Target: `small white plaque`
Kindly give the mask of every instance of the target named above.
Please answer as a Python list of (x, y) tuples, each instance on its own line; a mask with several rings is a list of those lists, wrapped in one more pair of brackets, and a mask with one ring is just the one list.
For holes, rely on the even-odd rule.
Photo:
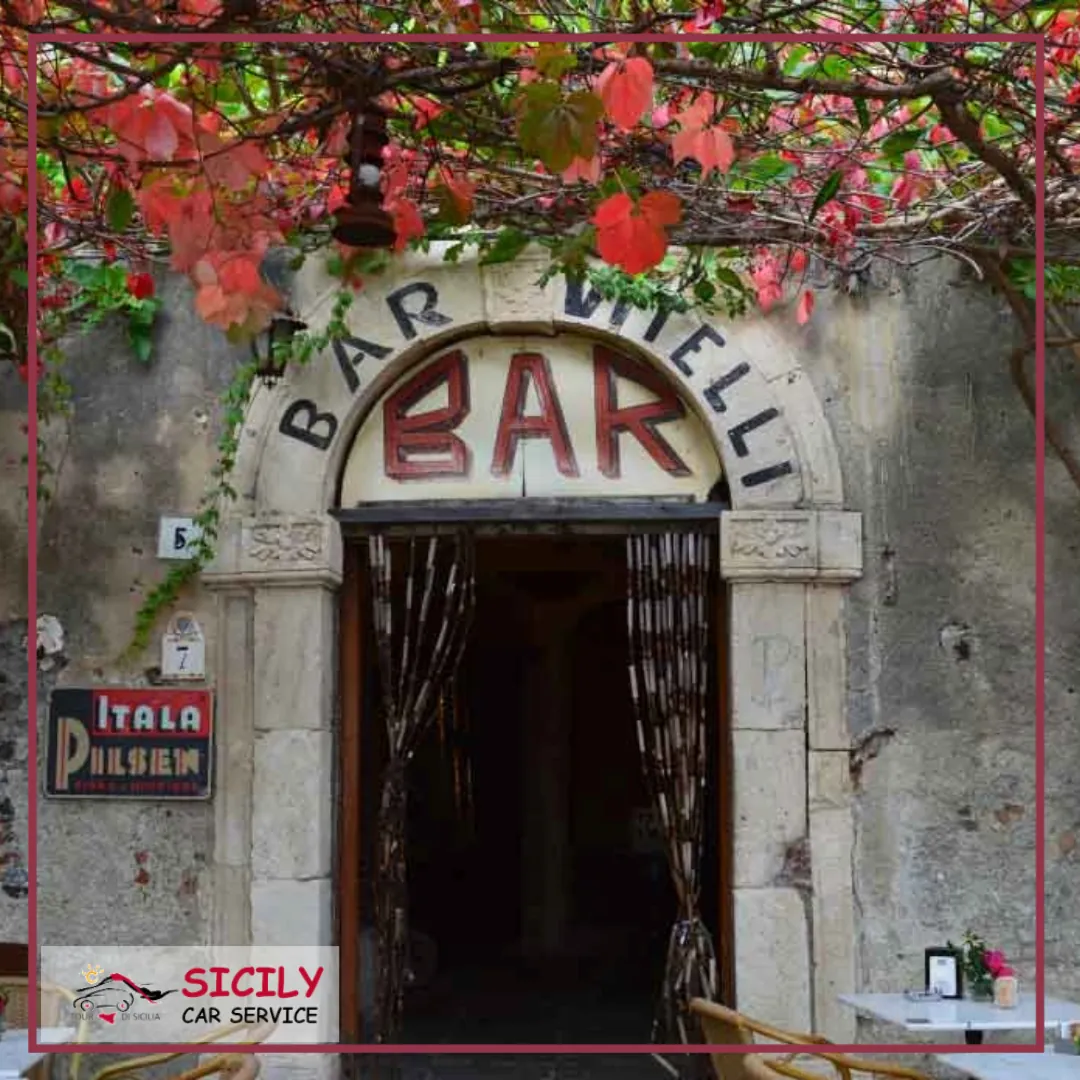
[(205, 639), (199, 625), (190, 614), (178, 614), (173, 620), (162, 640), (161, 674), (163, 678), (175, 680), (201, 680), (205, 678)]
[(192, 517), (161, 517), (159, 528), (159, 538), (158, 557), (162, 559), (190, 559), (194, 554), (194, 546), (201, 535), (201, 530)]

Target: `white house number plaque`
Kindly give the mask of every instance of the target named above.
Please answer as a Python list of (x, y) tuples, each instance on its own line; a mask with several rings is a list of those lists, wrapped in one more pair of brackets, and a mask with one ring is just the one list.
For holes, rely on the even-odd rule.
[(172, 621), (162, 640), (162, 650), (161, 673), (163, 678), (173, 680), (201, 680), (205, 678), (205, 641), (202, 631), (195, 619), (190, 614), (179, 614)]

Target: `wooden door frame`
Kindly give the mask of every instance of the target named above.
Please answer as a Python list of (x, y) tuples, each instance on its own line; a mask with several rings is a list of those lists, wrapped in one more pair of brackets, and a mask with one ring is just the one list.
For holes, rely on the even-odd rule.
[[(363, 558), (359, 544), (355, 542), (345, 544), (339, 620), (338, 713), (340, 720), (337, 745), (338, 799), (334, 859), (335, 880), (334, 897), (334, 918), (339, 960), (340, 1040), (346, 1044), (360, 1043), (359, 1007), (361, 863), (360, 858), (362, 809), (361, 790), (361, 735), (365, 719), (363, 715), (365, 658), (364, 653), (364, 601), (366, 597), (366, 576), (362, 571)], [(349, 851), (353, 858), (344, 858)]]
[[(365, 530), (375, 522), (361, 522), (345, 512), (340, 515), (347, 527), (344, 545), (344, 565), (339, 607), (338, 715), (340, 719), (337, 744), (338, 796), (334, 859), (334, 919), (339, 955), (340, 1031), (343, 1044), (359, 1044), (361, 1032), (359, 1007), (361, 870), (360, 855), (362, 806), (361, 787), (361, 735), (368, 718), (364, 714), (364, 681), (367, 653), (365, 608), (367, 581), (361, 544)], [(730, 608), (726, 583), (717, 575), (713, 603), (716, 638), (716, 716), (718, 727), (719, 780), (717, 794), (719, 828), (717, 840), (719, 865), (717, 926), (718, 934), (718, 997), (725, 1005), (735, 1006), (734, 893), (734, 787), (730, 780), (733, 761), (730, 723), (728, 661), (730, 634)], [(392, 507), (389, 515), (380, 515), (379, 525), (398, 524), (412, 534), (447, 523), (431, 520), (420, 524), (407, 513), (398, 518)], [(651, 523), (653, 528), (674, 524), (669, 517)], [(610, 522), (617, 531), (626, 531), (627, 520)], [(514, 531), (540, 533), (544, 530), (519, 526)], [(700, 512), (686, 517), (700, 522)], [(463, 523), (455, 514), (454, 525)]]

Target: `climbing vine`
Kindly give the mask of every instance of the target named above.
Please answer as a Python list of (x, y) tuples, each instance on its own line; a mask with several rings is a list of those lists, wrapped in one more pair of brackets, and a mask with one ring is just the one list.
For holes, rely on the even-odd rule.
[[(136, 614), (133, 636), (128, 652), (133, 655), (145, 648), (160, 617), (175, 604), (185, 589), (214, 559), (224, 507), (238, 496), (231, 482), (240, 443), (240, 432), (264, 361), (256, 357), (239, 366), (221, 399), (222, 430), (217, 443), (217, 458), (210, 474), (210, 483), (202, 497), (194, 520), (199, 533), (191, 557), (173, 567), (159, 584), (148, 593)], [(273, 340), (269, 366), (282, 378), (291, 367), (303, 367), (347, 333), (345, 320), (355, 295), (347, 288), (337, 293), (326, 328), (316, 333), (300, 332), (289, 340)]]

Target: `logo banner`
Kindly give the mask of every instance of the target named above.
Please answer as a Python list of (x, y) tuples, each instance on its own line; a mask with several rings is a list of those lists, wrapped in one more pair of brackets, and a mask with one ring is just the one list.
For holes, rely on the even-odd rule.
[(164, 946), (110, 947), (68, 945), (40, 947), (42, 1000), (38, 1016), (57, 1017), (60, 1029), (71, 1029), (68, 1038), (52, 1031), (42, 1037), (50, 1042), (74, 1040), (80, 1023), (89, 1026), (83, 1041), (94, 1043), (179, 1043), (212, 1040), (219, 1043), (320, 1044), (338, 1043), (338, 949), (324, 946)]

